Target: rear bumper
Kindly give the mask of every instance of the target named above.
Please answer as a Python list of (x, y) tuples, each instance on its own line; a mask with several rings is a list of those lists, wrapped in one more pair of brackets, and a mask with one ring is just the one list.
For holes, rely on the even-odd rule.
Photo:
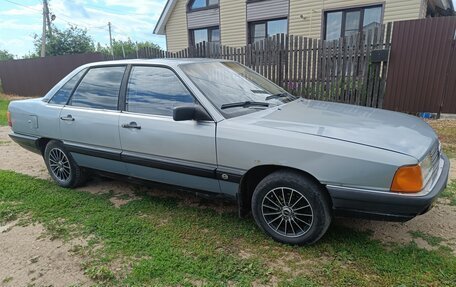
[(406, 221), (426, 212), (431, 208), (433, 203), (441, 192), (444, 190), (447, 184), (450, 165), (448, 158), (443, 153), (441, 158), (444, 164), (440, 167), (440, 174), (431, 190), (426, 194), (421, 196), (369, 190), (330, 186), (326, 186), (329, 192), (333, 203), (333, 208), (337, 215), (348, 216), (354, 216), (378, 220), (399, 221)]
[(28, 150), (41, 155), (41, 151), (39, 145), (39, 141), (38, 143), (39, 138), (38, 137), (23, 135), (12, 132), (8, 135), (11, 139), (22, 147)]

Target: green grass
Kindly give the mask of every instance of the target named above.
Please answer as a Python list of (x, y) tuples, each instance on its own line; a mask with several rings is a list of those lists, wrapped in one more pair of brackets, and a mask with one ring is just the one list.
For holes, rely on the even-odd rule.
[(434, 246), (438, 246), (443, 240), (442, 238), (435, 236), (419, 231), (410, 231), (410, 234), (415, 238), (420, 238), (426, 241), (429, 245)]
[(427, 122), (432, 126), (439, 136), (442, 143), (442, 148), (449, 158), (456, 158), (456, 120), (432, 120)]
[(9, 101), (0, 97), (0, 126), (4, 126), (7, 125), (7, 116), (6, 118), (7, 109), (9, 102)]
[(175, 199), (164, 199), (144, 195), (142, 199), (132, 201), (116, 209), (109, 200), (110, 195), (96, 195), (59, 188), (53, 183), (6, 171), (0, 171), (0, 223), (20, 218), (24, 224), (33, 221), (41, 222), (54, 238), (69, 239), (75, 237), (87, 238), (89, 246), (76, 246), (72, 251), (82, 256), (85, 273), (101, 285), (160, 286), (189, 286), (200, 284), (207, 286), (249, 286), (253, 283), (269, 285), (275, 282), (280, 286), (449, 286), (456, 282), (456, 257), (442, 247), (434, 251), (422, 250), (412, 243), (404, 246), (392, 245), (386, 248), (379, 242), (369, 239), (369, 235), (339, 226), (332, 226), (326, 236), (316, 245), (309, 247), (291, 247), (273, 242), (258, 230), (252, 219), (241, 220), (233, 213), (220, 214), (210, 209), (192, 208)]
[(453, 181), (449, 183), (446, 189), (441, 193), (441, 197), (446, 198), (449, 200), (450, 205), (456, 206), (456, 180), (453, 180)]

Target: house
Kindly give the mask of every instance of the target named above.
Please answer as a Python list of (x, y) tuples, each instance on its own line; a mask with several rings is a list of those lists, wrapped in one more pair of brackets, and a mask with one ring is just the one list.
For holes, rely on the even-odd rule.
[(314, 38), (321, 38), (330, 40), (387, 22), (441, 16), (454, 15), (454, 8), (451, 0), (168, 0), (157, 24), (154, 30), (155, 34), (166, 35), (167, 47), (168, 51), (178, 51), (202, 41), (214, 42), (233, 47), (241, 47), (275, 34), (286, 33)]

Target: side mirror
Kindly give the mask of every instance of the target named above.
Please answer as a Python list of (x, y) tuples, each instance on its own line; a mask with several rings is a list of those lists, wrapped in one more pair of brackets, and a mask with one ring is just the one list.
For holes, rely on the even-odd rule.
[(193, 105), (189, 106), (179, 106), (174, 108), (173, 111), (173, 117), (174, 121), (186, 121), (190, 120), (201, 121), (212, 121), (212, 118), (210, 116), (201, 106), (197, 105)]

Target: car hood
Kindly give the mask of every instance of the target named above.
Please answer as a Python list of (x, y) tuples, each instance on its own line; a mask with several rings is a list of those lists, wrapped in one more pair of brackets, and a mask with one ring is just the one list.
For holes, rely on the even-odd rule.
[(279, 107), (249, 114), (240, 118), (249, 118), (248, 122), (254, 125), (270, 128), (325, 137), (374, 147), (392, 151), (412, 156), (420, 160), (438, 138), (432, 128), (424, 121), (416, 117), (401, 113), (384, 110), (337, 103), (308, 100), (300, 99)]

